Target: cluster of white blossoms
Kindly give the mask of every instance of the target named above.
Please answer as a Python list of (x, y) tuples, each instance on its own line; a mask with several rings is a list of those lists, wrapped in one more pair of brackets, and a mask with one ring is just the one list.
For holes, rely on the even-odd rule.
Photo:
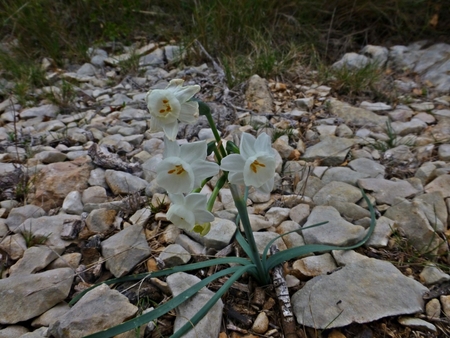
[(196, 142), (180, 145), (175, 141), (178, 130), (178, 121), (189, 123), (194, 123), (199, 115), (199, 107), (197, 102), (189, 101), (201, 89), (198, 85), (182, 87), (184, 80), (175, 79), (171, 81), (166, 89), (160, 89), (150, 90), (145, 97), (151, 117), (151, 131), (163, 130), (165, 134), (164, 160), (156, 167), (157, 174), (156, 183), (168, 191), (171, 204), (167, 216), (168, 220), (179, 227), (188, 230), (192, 230), (196, 227), (202, 229), (207, 228), (207, 224), (215, 219), (213, 214), (207, 210), (207, 195), (191, 192), (195, 189), (200, 188), (203, 180), (217, 174), (220, 169), (228, 172), (228, 181), (232, 184), (252, 186), (266, 193), (270, 193), (273, 188), (276, 163), (270, 137), (264, 133), (260, 134), (256, 139), (251, 134), (243, 133), (240, 144), (240, 154), (230, 154), (223, 158), (220, 166), (214, 162), (207, 161), (207, 145), (205, 141)]

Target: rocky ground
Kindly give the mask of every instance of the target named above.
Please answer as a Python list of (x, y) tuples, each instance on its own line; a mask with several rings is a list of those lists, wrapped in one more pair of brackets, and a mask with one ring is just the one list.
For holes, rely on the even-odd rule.
[[(96, 283), (116, 277), (203, 260), (227, 247), (229, 256), (240, 254), (233, 241), (236, 212), (229, 189), (223, 189), (214, 207), (215, 220), (207, 237), (184, 233), (166, 221), (165, 214), (170, 203), (164, 191), (154, 183), (156, 165), (162, 160), (163, 133), (149, 133), (149, 117), (144, 100), (148, 89), (165, 87), (170, 79), (179, 78), (202, 87), (199, 97), (210, 104), (223, 138), (234, 140), (243, 132), (256, 134), (264, 131), (272, 135), (277, 155), (276, 186), (270, 195), (251, 190), (248, 205), (257, 244), (261, 248), (279, 234), (324, 221), (329, 223), (278, 239), (279, 250), (305, 244), (350, 245), (363, 237), (369, 224), (370, 215), (359, 188), (363, 188), (377, 209), (376, 231), (365, 246), (355, 251), (336, 251), (303, 257), (285, 263), (284, 270), (297, 322), (297, 337), (445, 337), (450, 335), (450, 288), (448, 236), (450, 197), (450, 45), (421, 43), (385, 48), (368, 45), (360, 54), (348, 54), (333, 67), (358, 68), (374, 61), (384, 71), (394, 102), (372, 102), (357, 98), (348, 103), (329, 86), (314, 83), (314, 73), (300, 67), (297, 77), (265, 80), (256, 75), (237, 91), (227, 88), (221, 68), (214, 63), (185, 67), (175, 66), (183, 56), (177, 46), (150, 44), (136, 51), (114, 56), (105, 49), (93, 49), (91, 62), (69, 70), (54, 69), (46, 59), (43, 64), (55, 85), (37, 90), (35, 96), (42, 99), (38, 105), (24, 108), (13, 95), (0, 102), (0, 337), (80, 337), (114, 326), (172, 297), (207, 275), (209, 270), (175, 274), (167, 278), (149, 278), (137, 284), (103, 285), (88, 293), (72, 308), (67, 303), (79, 292)], [(282, 337), (281, 316), (272, 287), (258, 287), (250, 278), (239, 280), (188, 337)], [(184, 306), (135, 332), (127, 332), (119, 337), (167, 337), (209, 299), (226, 279), (222, 279), (203, 290)], [(206, 121), (202, 118), (194, 125), (183, 125), (178, 135), (182, 142), (213, 138)], [(140, 76), (124, 76), (119, 69), (128, 60), (135, 60)], [(68, 82), (76, 94), (67, 102)], [(15, 84), (2, 81), (5, 92)]]

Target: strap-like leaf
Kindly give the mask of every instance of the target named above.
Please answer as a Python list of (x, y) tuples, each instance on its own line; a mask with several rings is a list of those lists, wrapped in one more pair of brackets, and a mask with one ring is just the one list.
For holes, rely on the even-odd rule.
[(173, 273), (180, 272), (195, 270), (215, 265), (226, 264), (234, 263), (244, 265), (248, 265), (252, 263), (249, 260), (241, 257), (225, 257), (221, 258), (217, 258), (210, 260), (179, 266), (172, 268), (148, 273), (144, 273), (111, 279), (95, 285), (85, 290), (75, 297), (69, 302), (69, 305), (73, 305), (86, 293), (102, 284), (106, 284), (108, 285), (125, 282), (145, 279), (146, 278), (160, 277), (169, 275)]
[[(244, 267), (239, 266), (235, 266), (220, 271), (204, 279), (157, 308), (149, 312), (109, 329), (98, 332), (85, 337), (86, 338), (108, 338), (134, 329), (155, 319), (160, 317), (181, 304), (197, 293), (202, 288), (208, 284), (221, 277), (238, 271)], [(247, 266), (246, 268), (251, 268), (251, 266)]]
[(178, 338), (180, 337), (191, 329), (198, 323), (222, 296), (231, 286), (234, 282), (238, 279), (246, 272), (252, 268), (252, 265), (242, 267), (232, 275), (214, 295), (202, 308), (199, 312), (198, 312), (185, 324), (170, 337), (173, 338)]
[(321, 252), (335, 250), (349, 250), (357, 248), (364, 244), (372, 235), (376, 225), (375, 212), (372, 204), (363, 190), (361, 190), (363, 197), (368, 205), (371, 216), (371, 223), (369, 229), (367, 233), (362, 240), (354, 245), (350, 246), (344, 247), (325, 245), (317, 245), (319, 244), (308, 245), (292, 248), (288, 250), (281, 251), (272, 256), (267, 259), (267, 263), (265, 267), (269, 270), (275, 266), (293, 258), (314, 252)]

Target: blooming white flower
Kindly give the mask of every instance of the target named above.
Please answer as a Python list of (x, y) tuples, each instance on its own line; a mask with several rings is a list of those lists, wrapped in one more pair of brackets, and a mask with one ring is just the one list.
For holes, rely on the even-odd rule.
[(170, 80), (170, 82), (166, 89), (157, 89), (151, 90), (147, 93), (146, 98), (147, 105), (151, 116), (151, 130), (156, 131), (163, 130), (167, 137), (171, 140), (175, 140), (178, 132), (178, 120), (182, 122), (189, 123), (195, 122), (199, 115), (198, 102), (189, 101), (195, 94), (199, 92), (201, 86), (195, 85), (182, 87), (184, 80), (178, 79)]
[(191, 231), (198, 224), (202, 224), (210, 222), (214, 220), (214, 215), (206, 209), (207, 201), (206, 195), (199, 193), (192, 193), (185, 196), (181, 194), (169, 194), (169, 197), (172, 203), (166, 215), (167, 219), (180, 228)]
[(272, 191), (274, 183), (274, 177), (276, 165), (275, 160), (274, 151), (271, 146), (271, 138), (265, 133), (260, 134), (257, 139), (248, 133), (243, 133), (241, 138), (240, 147), (240, 154), (231, 154), (222, 159), (221, 165), (221, 169), (229, 172), (228, 179), (230, 183), (255, 187), (264, 192), (268, 193)]
[(157, 184), (173, 194), (188, 193), (195, 189), (200, 187), (203, 179), (216, 175), (219, 171), (219, 167), (217, 163), (206, 161), (207, 151), (207, 145), (206, 141), (201, 141), (180, 145), (175, 141), (171, 141), (165, 138), (164, 159), (156, 168), (157, 175), (156, 180)]

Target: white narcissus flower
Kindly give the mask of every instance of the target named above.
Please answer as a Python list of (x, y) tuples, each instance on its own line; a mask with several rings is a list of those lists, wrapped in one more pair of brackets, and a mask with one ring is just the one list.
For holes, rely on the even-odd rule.
[(157, 89), (151, 90), (147, 93), (146, 98), (147, 106), (151, 115), (151, 131), (156, 131), (163, 130), (167, 137), (171, 140), (175, 140), (178, 132), (178, 120), (187, 123), (193, 123), (197, 120), (199, 113), (198, 103), (193, 101), (187, 102), (200, 90), (200, 86), (196, 85), (182, 87), (184, 80), (178, 79), (170, 80), (170, 82), (166, 89)]
[(231, 154), (222, 159), (221, 164), (221, 169), (229, 172), (228, 179), (230, 183), (235, 184), (255, 187), (263, 192), (268, 193), (272, 191), (274, 183), (274, 178), (276, 165), (274, 151), (271, 146), (271, 138), (265, 133), (260, 134), (257, 139), (248, 133), (243, 133), (240, 142), (240, 154)]
[(214, 215), (206, 209), (207, 201), (206, 195), (199, 193), (191, 193), (186, 196), (179, 194), (169, 194), (169, 197), (172, 203), (166, 215), (167, 219), (178, 227), (189, 231), (193, 230), (196, 224), (202, 224), (214, 221)]
[(188, 193), (195, 189), (200, 187), (203, 179), (216, 175), (219, 171), (219, 167), (217, 163), (206, 161), (207, 151), (207, 145), (206, 141), (201, 141), (180, 145), (175, 141), (171, 141), (165, 138), (164, 159), (156, 168), (157, 175), (156, 180), (157, 184), (173, 194)]

